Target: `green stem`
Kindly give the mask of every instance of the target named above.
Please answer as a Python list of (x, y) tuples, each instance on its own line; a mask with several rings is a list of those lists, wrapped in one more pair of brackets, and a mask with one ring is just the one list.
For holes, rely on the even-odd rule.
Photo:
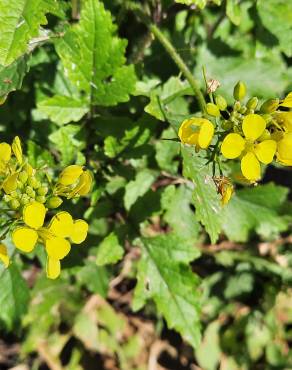
[(131, 2), (128, 2), (127, 5), (128, 8), (136, 13), (143, 23), (147, 26), (157, 39), (163, 46), (178, 67), (188, 81), (196, 96), (200, 107), (202, 112), (205, 113), (206, 111), (206, 104), (205, 99), (199, 87), (198, 83), (194, 77), (192, 73), (186, 64), (176, 50), (172, 44), (167, 38), (159, 29), (156, 25), (151, 22), (149, 18), (145, 14), (140, 6)]

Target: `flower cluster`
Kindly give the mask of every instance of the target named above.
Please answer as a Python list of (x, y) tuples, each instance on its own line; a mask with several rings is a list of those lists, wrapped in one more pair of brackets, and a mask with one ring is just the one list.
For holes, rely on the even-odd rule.
[[(196, 151), (203, 149), (207, 150), (207, 158), (212, 162), (222, 154), (224, 160), (232, 160), (239, 159), (241, 171), (244, 180), (251, 184), (260, 180), (262, 175), (262, 164), (267, 165), (275, 161), (285, 166), (292, 166), (292, 111), (288, 110), (292, 107), (292, 91), (283, 100), (277, 99), (270, 99), (264, 102), (258, 108), (259, 100), (256, 96), (245, 101), (246, 93), (246, 85), (242, 82), (238, 82), (234, 88), (233, 96), (235, 100), (233, 106), (229, 108), (224, 96), (211, 94), (211, 102), (206, 105), (205, 118), (193, 117), (183, 121), (179, 129), (178, 135), (182, 143), (195, 146)], [(219, 163), (220, 177), (216, 177), (214, 172), (214, 181), (221, 196), (223, 205), (228, 202), (233, 192), (233, 187), (230, 181), (223, 174)]]
[[(70, 252), (71, 243), (78, 244), (82, 243), (86, 238), (88, 230), (88, 226), (86, 222), (80, 219), (74, 220), (68, 212), (61, 211), (51, 217), (51, 221), (45, 222), (52, 212), (63, 203), (63, 198), (70, 199), (87, 195), (91, 190), (93, 179), (90, 171), (78, 165), (72, 165), (65, 168), (54, 182), (46, 167), (35, 169), (29, 164), (27, 159), (23, 154), (20, 139), (16, 136), (11, 145), (4, 142), (0, 143), (0, 203), (5, 211), (2, 216), (3, 220), (2, 226), (5, 231), (1, 236), (1, 241), (9, 234), (13, 243), (20, 251), (28, 253), (32, 251), (38, 243), (44, 246), (47, 256), (47, 276), (53, 280), (60, 275), (61, 267), (60, 261)], [(8, 268), (10, 261), (7, 249), (4, 243), (0, 243), (0, 261)]]

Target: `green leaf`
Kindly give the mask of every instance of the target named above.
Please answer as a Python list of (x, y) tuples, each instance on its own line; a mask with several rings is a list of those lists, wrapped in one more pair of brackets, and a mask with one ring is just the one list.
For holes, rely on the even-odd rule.
[(192, 190), (188, 187), (186, 185), (182, 185), (177, 188), (173, 185), (167, 187), (163, 195), (162, 202), (162, 206), (166, 211), (164, 217), (165, 221), (172, 227), (173, 231), (183, 239), (184, 238), (187, 240), (195, 242), (198, 237), (200, 226), (196, 218), (195, 214), (190, 207), (192, 202)]
[(54, 143), (60, 152), (62, 157), (61, 162), (62, 165), (67, 165), (77, 159), (77, 156), (80, 150), (84, 148), (84, 143), (75, 137), (81, 129), (79, 125), (70, 124), (62, 127), (58, 130), (54, 132), (49, 136), (49, 140)]
[(212, 243), (215, 243), (221, 230), (221, 225), (220, 221), (222, 216), (222, 208), (220, 204), (219, 196), (217, 193), (216, 188), (210, 173), (208, 166), (206, 166), (206, 158), (205, 160), (201, 158), (195, 153), (194, 149), (182, 146), (183, 164), (183, 170), (184, 176), (192, 180), (194, 184), (193, 201), (196, 208), (196, 218), (205, 226), (206, 230), (210, 237)]
[(234, 25), (239, 26), (239, 25), (241, 21), (241, 11), (238, 0), (227, 0), (226, 5), (226, 13), (228, 17)]
[(185, 99), (182, 98), (182, 95), (192, 95), (194, 91), (192, 91), (187, 83), (183, 82), (177, 77), (172, 77), (162, 86), (160, 86), (152, 90), (150, 94), (150, 100), (149, 104), (145, 107), (145, 111), (149, 114), (162, 121), (166, 121), (167, 119), (165, 111), (169, 114), (173, 112), (177, 114), (188, 114), (188, 105)]
[(11, 330), (15, 325), (19, 323), (22, 316), (27, 311), (27, 307), (29, 300), (29, 291), (28, 287), (26, 283), (22, 277), (15, 263), (10, 265), (8, 269), (4, 270), (0, 276), (1, 281), (0, 298), (0, 322), (7, 330)]
[(47, 23), (45, 15), (46, 10), (43, 6), (43, 0), (0, 0), (0, 32), (1, 36), (0, 41), (0, 64), (6, 66), (10, 64), (20, 56), (26, 52), (28, 48), (28, 43), (31, 38), (38, 36), (40, 25)]
[(156, 174), (153, 171), (146, 169), (137, 174), (136, 178), (127, 184), (125, 189), (124, 202), (126, 210), (129, 210), (139, 197), (143, 196), (150, 188), (156, 178)]
[(221, 357), (220, 340), (219, 331), (220, 333), (220, 322), (216, 320), (210, 323), (205, 331), (203, 339), (200, 345), (196, 351), (196, 356), (198, 360), (199, 365), (205, 370), (216, 370)]
[(12, 91), (14, 91), (21, 88), (24, 77), (29, 70), (28, 61), (28, 56), (24, 56), (13, 62), (10, 66), (4, 67), (6, 66), (0, 66), (0, 97), (4, 97), (8, 95)]
[(249, 56), (248, 58), (241, 56), (237, 57), (229, 56), (219, 57), (213, 54), (203, 46), (198, 53), (198, 65), (196, 69), (196, 77), (201, 79), (201, 66), (207, 66), (208, 75), (220, 81), (220, 93), (231, 102), (232, 101), (232, 91), (240, 76), (247, 86), (249, 96), (256, 96), (264, 98), (273, 98), (276, 96), (281, 96), (288, 85), (290, 81), (287, 71), (287, 67), (281, 58), (278, 58), (271, 54), (267, 57), (263, 58), (257, 56), (253, 58)]
[(110, 106), (115, 105), (120, 102), (125, 102), (129, 100), (129, 94), (135, 90), (136, 79), (133, 65), (125, 65), (126, 59), (124, 55), (127, 43), (128, 42), (115, 36), (116, 27), (112, 22), (110, 13), (104, 9), (104, 5), (99, 0), (87, 0), (83, 3), (83, 7), (79, 24), (75, 25), (68, 29), (63, 39), (56, 41), (56, 49), (61, 59), (67, 75), (73, 84), (88, 97), (88, 103), (104, 106)]
[(292, 57), (292, 2), (284, 0), (257, 0), (257, 9), (264, 27), (265, 27), (279, 40), (280, 48), (288, 57)]
[(285, 231), (288, 226), (287, 222), (284, 217), (281, 217), (278, 212), (286, 199), (288, 191), (289, 189), (271, 184), (259, 186), (255, 188), (253, 188), (238, 190), (229, 203), (223, 210), (222, 215), (222, 226), (225, 233), (230, 240), (241, 242), (247, 241), (251, 232), (254, 231), (261, 236), (267, 239), (277, 236), (279, 232)]
[(179, 3), (187, 5), (195, 5), (201, 8), (202, 9), (206, 6), (207, 0), (175, 0), (176, 3)]
[(89, 108), (85, 101), (82, 99), (77, 99), (72, 97), (56, 95), (52, 97), (44, 100), (43, 100), (38, 104), (38, 108), (41, 112), (47, 116), (54, 122), (61, 125), (71, 122), (77, 122), (88, 112)]
[(124, 250), (122, 246), (120, 244), (117, 235), (113, 232), (112, 232), (104, 239), (98, 247), (97, 253), (96, 264), (99, 266), (101, 266), (109, 264), (114, 264), (120, 260), (121, 260), (124, 254)]
[(85, 286), (87, 290), (93, 293), (96, 293), (105, 298), (107, 294), (109, 281), (108, 275), (106, 269), (102, 267), (98, 267), (93, 261), (85, 261), (85, 265), (81, 268), (80, 268), (76, 274), (76, 278), (79, 284)]
[(197, 276), (193, 273), (188, 263), (198, 256), (198, 252), (191, 243), (187, 243), (183, 241), (175, 234), (171, 233), (151, 238), (143, 238), (139, 244), (142, 252), (142, 256), (138, 264), (137, 283), (134, 294), (133, 307), (135, 311), (141, 309), (148, 299), (152, 298), (156, 303), (158, 311), (162, 313), (165, 318), (169, 328), (175, 328), (194, 348), (198, 345), (200, 338), (200, 296), (198, 288), (199, 280)]

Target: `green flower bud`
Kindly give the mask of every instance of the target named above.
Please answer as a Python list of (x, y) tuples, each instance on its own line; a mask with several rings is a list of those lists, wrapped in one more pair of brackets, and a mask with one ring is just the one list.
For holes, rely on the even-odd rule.
[(246, 114), (247, 110), (247, 107), (246, 106), (242, 106), (239, 111), (241, 114)]
[(206, 108), (207, 113), (212, 116), (215, 117), (219, 117), (220, 115), (220, 111), (217, 105), (216, 105), (212, 103), (207, 103)]
[(43, 196), (47, 194), (48, 192), (48, 187), (45, 186), (41, 186), (41, 187), (37, 189), (37, 194)]
[(220, 110), (224, 111), (227, 107), (227, 102), (223, 96), (219, 95), (218, 94), (215, 98), (216, 103)]
[(260, 109), (261, 112), (264, 113), (270, 113), (275, 112), (279, 105), (279, 99), (267, 99), (262, 105)]
[(11, 197), (13, 198), (17, 198), (19, 196), (19, 192), (15, 190), (16, 191), (12, 191), (10, 194)]
[(38, 189), (41, 185), (41, 183), (34, 177), (29, 177), (28, 180), (28, 185), (32, 187), (34, 189)]
[(45, 203), (46, 201), (46, 197), (43, 195), (37, 195), (35, 199), (37, 201), (41, 203)]
[(17, 189), (23, 190), (21, 189), (23, 189), (25, 185), (20, 181), (17, 181)]
[(235, 112), (236, 112), (240, 110), (241, 109), (241, 105), (239, 101), (236, 101), (234, 105), (234, 109), (233, 107), (234, 111)]
[(26, 205), (26, 204), (30, 203), (30, 198), (27, 194), (23, 194), (20, 200), (20, 201), (22, 205)]
[(240, 81), (235, 85), (234, 89), (233, 94), (235, 100), (239, 101), (243, 100), (246, 95), (247, 90), (246, 89), (246, 85), (241, 81)]
[(270, 114), (263, 114), (262, 117), (266, 122), (268, 124), (272, 122), (273, 118)]
[(253, 97), (249, 99), (246, 105), (246, 106), (248, 109), (252, 109), (255, 110), (258, 104), (258, 99), (257, 97)]
[(63, 201), (60, 197), (54, 196), (50, 198), (49, 198), (46, 203), (46, 205), (48, 208), (53, 209), (58, 208), (63, 202)]
[(21, 171), (18, 176), (18, 180), (22, 183), (25, 184), (27, 182), (28, 178), (28, 173), (25, 171)]
[(20, 202), (16, 199), (12, 199), (9, 203), (10, 207), (14, 210), (15, 210), (20, 207)]
[(229, 121), (225, 120), (222, 124), (222, 129), (227, 130), (228, 130), (232, 129), (233, 125), (233, 123)]
[(3, 196), (3, 200), (6, 202), (9, 202), (12, 198), (11, 199), (11, 195), (4, 194), (6, 195)]
[(31, 186), (27, 186), (25, 190), (26, 194), (30, 197), (34, 198), (36, 193), (35, 192)]

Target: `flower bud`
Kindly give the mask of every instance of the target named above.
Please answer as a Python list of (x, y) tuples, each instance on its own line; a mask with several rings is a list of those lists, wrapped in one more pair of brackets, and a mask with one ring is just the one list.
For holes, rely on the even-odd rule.
[(215, 117), (219, 117), (220, 115), (220, 111), (217, 105), (216, 105), (212, 103), (207, 103), (206, 108), (207, 113), (211, 116)]
[(261, 112), (264, 113), (270, 113), (275, 112), (279, 105), (279, 99), (267, 99), (262, 105), (260, 109)]
[(239, 111), (241, 114), (246, 114), (247, 110), (248, 110), (246, 106), (242, 106)]
[(41, 185), (39, 181), (34, 177), (29, 177), (28, 180), (28, 185), (34, 189), (38, 189)]
[(46, 201), (46, 197), (43, 195), (37, 195), (35, 199), (37, 202), (41, 203), (45, 203)]
[(216, 103), (216, 104), (220, 110), (224, 111), (227, 107), (227, 102), (223, 96), (219, 95), (217, 95), (215, 99)]
[(234, 89), (233, 94), (235, 100), (239, 101), (243, 100), (246, 95), (246, 85), (241, 81), (240, 81), (235, 85)]
[(241, 109), (241, 105), (239, 101), (236, 101), (234, 105), (234, 109), (233, 107), (234, 111), (234, 113), (240, 110)]
[(25, 171), (21, 171), (18, 176), (19, 181), (24, 184), (27, 182), (28, 178), (28, 173)]
[(50, 198), (49, 198), (46, 203), (46, 205), (48, 208), (53, 209), (58, 208), (63, 202), (63, 201), (60, 197), (54, 196)]
[(48, 187), (44, 186), (41, 186), (41, 187), (37, 189), (37, 194), (41, 196), (43, 196), (47, 194), (48, 192)]
[(34, 198), (36, 193), (35, 192), (31, 186), (27, 186), (25, 190), (26, 194), (30, 197)]
[(9, 203), (10, 207), (14, 210), (18, 209), (20, 206), (20, 202), (16, 199), (12, 199)]
[(21, 205), (25, 205), (29, 204), (31, 200), (29, 196), (27, 194), (23, 194), (20, 200), (21, 204)]
[(255, 110), (258, 104), (258, 99), (257, 97), (253, 97), (251, 98), (250, 98), (246, 104), (246, 107), (249, 109)]
[(12, 144), (12, 150), (19, 164), (21, 165), (23, 161), (22, 155), (22, 151), (21, 142), (18, 136), (16, 136), (13, 141)]
[(229, 121), (225, 120), (222, 124), (222, 129), (227, 130), (228, 130), (232, 129), (233, 125), (233, 123)]

